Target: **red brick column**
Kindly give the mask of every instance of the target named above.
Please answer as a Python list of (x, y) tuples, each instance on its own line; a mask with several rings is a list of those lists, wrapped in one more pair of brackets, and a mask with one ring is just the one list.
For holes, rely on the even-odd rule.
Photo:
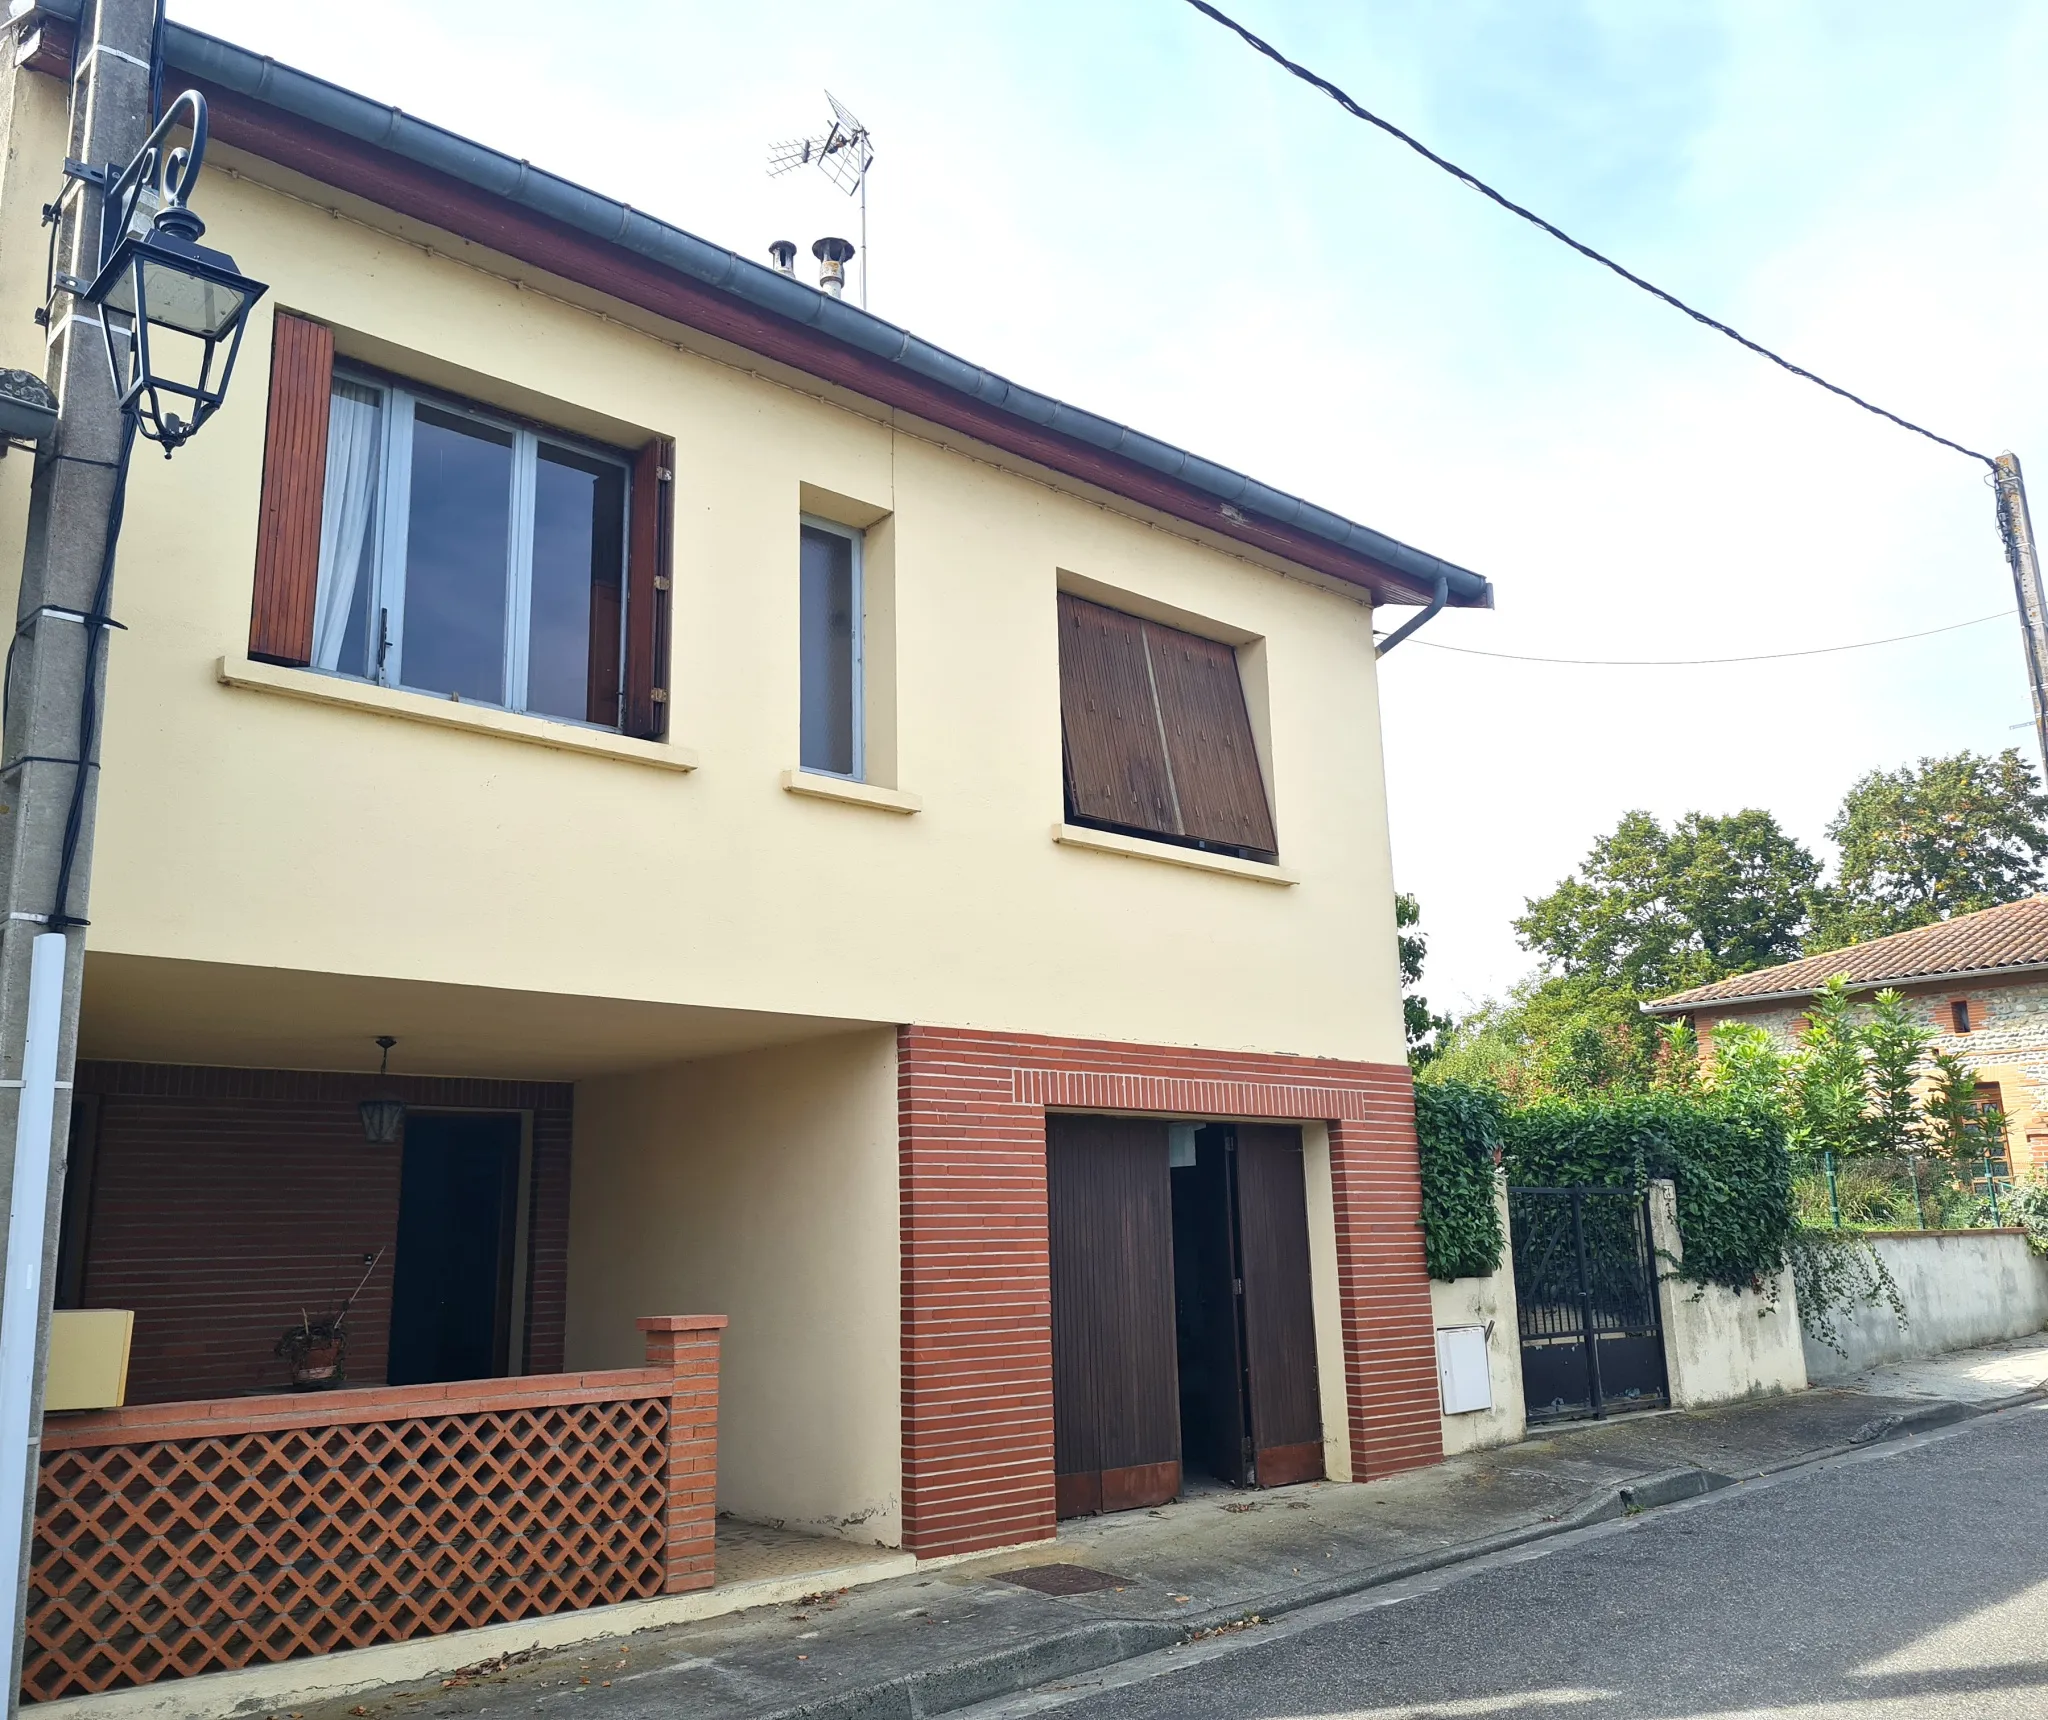
[(644, 1316), (636, 1322), (644, 1335), (648, 1365), (669, 1369), (675, 1378), (670, 1400), (665, 1593), (710, 1588), (714, 1581), (714, 1543), (716, 1502), (718, 1374), (720, 1334), (729, 1322), (724, 1315), (674, 1316)]
[(1430, 1298), (1419, 1229), (1420, 1193), (1410, 1076), (1406, 1067), (1267, 1054), (1229, 1053), (911, 1026), (899, 1031), (904, 1546), (924, 1557), (1044, 1538), (1054, 1530), (1050, 1313), (1044, 1146), (1046, 1109), (1329, 1122), (1353, 1475), (1362, 1479), (1441, 1458)]

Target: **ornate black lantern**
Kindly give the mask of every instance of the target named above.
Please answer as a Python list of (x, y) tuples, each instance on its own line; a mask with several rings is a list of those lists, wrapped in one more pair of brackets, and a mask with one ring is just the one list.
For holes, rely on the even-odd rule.
[[(267, 287), (241, 274), (230, 255), (199, 243), (205, 225), (186, 203), (203, 162), (207, 139), (207, 104), (195, 90), (176, 99), (128, 167), (105, 178), (99, 269), (81, 293), (97, 310), (120, 407), (135, 412), (141, 435), (164, 446), (167, 457), (203, 426), (225, 397), (249, 311)], [(189, 145), (166, 151), (163, 144), (182, 117), (191, 134)]]
[[(366, 1140), (373, 1144), (396, 1144), (402, 1137), (407, 1110), (404, 1099), (388, 1093), (359, 1101), (359, 1114)], [(383, 1035), (375, 1040), (382, 1053), (379, 1075), (381, 1081), (388, 1077), (388, 1053), (397, 1041), (393, 1036)]]

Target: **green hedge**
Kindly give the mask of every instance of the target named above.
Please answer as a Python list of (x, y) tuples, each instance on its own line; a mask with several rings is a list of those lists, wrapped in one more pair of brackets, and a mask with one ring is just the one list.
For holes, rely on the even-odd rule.
[(1500, 1095), (1490, 1088), (1448, 1082), (1418, 1085), (1415, 1096), (1421, 1167), (1422, 1217), (1427, 1265), (1432, 1278), (1443, 1280), (1491, 1275), (1500, 1265), (1503, 1238), (1494, 1196), (1494, 1155), (1503, 1138), (1504, 1108)]
[(1651, 1177), (1670, 1177), (1675, 1186), (1684, 1278), (1739, 1289), (1764, 1282), (1782, 1266), (1794, 1228), (1784, 1120), (1770, 1109), (1665, 1092), (1577, 1101), (1549, 1100), (1510, 1110), (1492, 1089), (1446, 1082), (1418, 1084), (1416, 1097), (1425, 1251), (1432, 1278), (1488, 1275), (1499, 1266), (1503, 1241), (1493, 1202), (1492, 1163), (1498, 1147), (1512, 1184), (1531, 1186), (1587, 1185), (1643, 1188)]
[(1761, 1284), (1781, 1268), (1794, 1228), (1785, 1126), (1782, 1117), (1769, 1108), (1658, 1091), (1584, 1101), (1545, 1100), (1506, 1114), (1504, 1158), (1512, 1184), (1548, 1186), (1589, 1185), (1643, 1187), (1649, 1178), (1669, 1177), (1675, 1185), (1678, 1226), (1683, 1246), (1681, 1277), (1738, 1289)]

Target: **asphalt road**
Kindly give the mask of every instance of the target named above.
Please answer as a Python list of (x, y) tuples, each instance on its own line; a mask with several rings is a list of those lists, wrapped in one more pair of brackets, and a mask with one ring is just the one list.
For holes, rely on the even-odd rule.
[(1065, 1720), (1615, 1720), (1767, 1714), (1778, 1720), (1945, 1720), (1951, 1716), (2048, 1716), (2048, 1405), (1980, 1420), (1935, 1438), (1871, 1451), (1618, 1523), (1396, 1591), (1351, 1598), (1301, 1616), (969, 1711), (978, 1720), (1053, 1712)]

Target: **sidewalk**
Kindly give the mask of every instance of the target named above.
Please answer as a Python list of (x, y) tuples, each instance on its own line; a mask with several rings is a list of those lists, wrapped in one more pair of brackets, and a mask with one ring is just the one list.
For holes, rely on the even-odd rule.
[(620, 1720), (703, 1713), (752, 1720), (888, 1720), (941, 1713), (1217, 1631), (1610, 1517), (1746, 1480), (1858, 1445), (1973, 1415), (2048, 1385), (2048, 1334), (1988, 1349), (1882, 1369), (1849, 1385), (1707, 1411), (1655, 1413), (1552, 1430), (1524, 1443), (1362, 1486), (1318, 1483), (1248, 1495), (1217, 1487), (1158, 1510), (1069, 1522), (1052, 1545), (934, 1569), (799, 1602), (560, 1651), (430, 1684), (391, 1687), (288, 1710), (298, 1720), (578, 1712)]

